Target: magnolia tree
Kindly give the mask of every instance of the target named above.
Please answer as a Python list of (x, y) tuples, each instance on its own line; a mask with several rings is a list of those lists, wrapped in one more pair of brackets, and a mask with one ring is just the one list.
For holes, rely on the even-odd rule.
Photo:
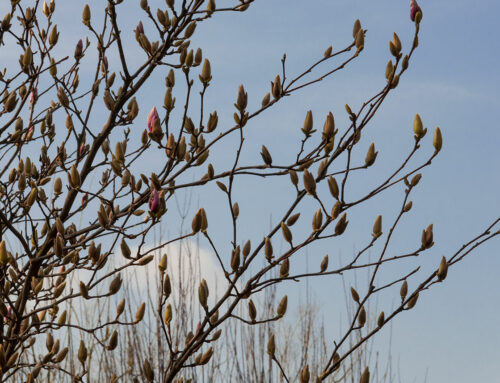
[[(422, 169), (430, 165), (443, 145), (439, 127), (428, 134), (417, 114), (407, 155), (376, 187), (351, 192), (348, 186), (353, 174), (367, 171), (377, 158), (377, 150), (372, 142), (362, 163), (355, 160), (361, 137), (386, 98), (399, 84), (417, 47), (422, 11), (414, 0), (409, 13), (415, 33), (406, 51), (396, 32), (389, 43), (385, 86), (359, 106), (344, 105), (350, 122), (339, 126), (330, 112), (319, 130), (312, 111), (304, 111), (303, 136), (296, 146), (287, 148), (288, 162), (276, 163), (265, 144), (252, 163), (241, 163), (246, 139), (257, 133), (248, 129), (257, 115), (271, 112), (284, 98), (335, 74), (362, 57), (366, 32), (358, 19), (344, 36), (345, 46), (337, 51), (329, 47), (298, 74), (288, 74), (285, 55), (280, 73), (270, 75), (271, 85), (258, 107), (250, 107), (244, 85), (235, 88), (234, 123), (219, 127), (217, 110), (207, 111), (205, 106), (211, 98), (212, 71), (209, 59), (190, 42), (200, 23), (215, 23), (220, 13), (241, 13), (258, 4), (245, 0), (220, 8), (213, 0), (200, 0), (155, 2), (156, 11), (146, 0), (141, 0), (134, 33), (120, 15), (131, 15), (129, 1), (107, 0), (90, 5), (77, 3), (85, 35), (75, 39), (59, 30), (57, 2), (11, 0), (0, 27), (0, 49), (20, 56), (0, 72), (2, 110), (0, 114), (0, 381), (93, 381), (96, 365), (118, 351), (125, 362), (115, 366), (110, 381), (186, 382), (220, 364), (238, 362), (237, 349), (220, 351), (233, 326), (268, 326), (259, 351), (267, 366), (259, 377), (244, 372), (239, 375), (269, 381), (337, 381), (346, 377), (345, 366), (353, 355), (388, 322), (416, 305), (420, 293), (445, 279), (449, 269), (483, 243), (498, 235), (498, 218), (480, 234), (445, 256), (430, 275), (416, 274), (417, 269), (389, 278), (379, 276), (386, 265), (418, 257), (434, 245), (432, 224), (423, 229), (420, 244), (407, 253), (389, 255), (387, 249), (402, 218), (412, 210), (411, 192), (419, 185)], [(322, 275), (334, 278), (364, 268), (370, 275), (367, 289), (350, 289), (354, 306), (342, 335), (326, 341), (313, 365), (304, 354), (296, 364), (283, 362), (283, 339), (267, 325), (286, 319), (287, 295), (277, 298), (275, 307), (263, 307), (259, 294), (287, 281), (302, 282)], [(337, 267), (326, 255), (313, 272), (291, 267), (291, 263), (313, 243), (330, 246), (340, 240), (348, 227), (350, 210), (402, 184), (404, 190), (398, 214), (388, 223), (382, 224), (382, 215), (375, 218), (372, 232), (362, 249)], [(262, 237), (244, 238), (240, 223), (235, 186), (241, 176), (289, 180), (288, 206)], [(197, 304), (180, 306), (172, 281), (175, 273), (161, 249), (194, 236), (213, 252), (223, 288), (219, 293), (203, 278), (192, 292)], [(154, 238), (153, 233), (171, 213), (176, 197), (199, 192), (215, 183), (227, 199), (230, 232), (218, 239), (211, 229), (220, 218), (206, 206), (189, 217), (190, 229), (177, 236)], [(127, 272), (157, 263), (160, 289), (146, 307)], [(141, 102), (140, 89), (151, 87), (156, 72), (166, 71), (163, 106)], [(369, 305), (379, 293), (396, 289), (399, 303), (388, 312), (367, 313)], [(155, 345), (149, 355), (133, 356), (133, 346), (139, 344), (151, 318), (156, 318)], [(222, 143), (233, 145), (233, 161), (217, 171), (212, 163)], [(414, 167), (409, 163), (431, 135), (433, 148), (427, 159)], [(355, 377), (363, 383), (371, 381), (368, 364)], [(88, 316), (80, 321), (75, 314), (78, 305)], [(300, 210), (304, 203), (317, 205), (313, 212)], [(362, 256), (370, 250), (377, 252), (374, 261)], [(252, 368), (251, 362), (236, 367)], [(126, 356), (123, 344), (131, 345)], [(143, 158), (153, 159), (144, 167)], [(277, 252), (280, 241), (287, 245)], [(321, 72), (311, 78), (313, 69)]]

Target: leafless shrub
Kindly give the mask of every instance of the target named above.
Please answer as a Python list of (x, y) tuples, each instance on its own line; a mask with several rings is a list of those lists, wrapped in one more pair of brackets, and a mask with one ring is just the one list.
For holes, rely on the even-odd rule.
[[(34, 381), (42, 373), (50, 380), (65, 374), (69, 380), (84, 381), (94, 363), (106, 371), (117, 369), (129, 375), (111, 376), (111, 381), (122, 380), (176, 382), (188, 381), (190, 376), (212, 377), (225, 359), (218, 354), (218, 343), (226, 323), (236, 322), (261, 328), (259, 347), (268, 366), (258, 379), (279, 376), (285, 381), (327, 380), (349, 372), (355, 353), (389, 321), (415, 306), (419, 295), (446, 278), (448, 270), (479, 246), (499, 234), (498, 219), (441, 261), (434, 272), (422, 277), (416, 268), (387, 280), (378, 276), (386, 265), (418, 257), (434, 245), (432, 223), (423, 230), (420, 244), (405, 254), (389, 255), (387, 249), (402, 219), (410, 212), (412, 191), (419, 185), (421, 173), (441, 151), (442, 139), (439, 127), (434, 130), (432, 153), (420, 164), (410, 166), (416, 153), (424, 150), (426, 131), (418, 114), (415, 118), (414, 135), (406, 158), (375, 187), (352, 192), (347, 188), (353, 174), (369, 171), (378, 156), (373, 142), (362, 162), (355, 155), (363, 134), (388, 95), (398, 86), (416, 49), (422, 13), (414, 1), (411, 13), (416, 32), (406, 54), (396, 33), (390, 43), (391, 58), (386, 69), (387, 84), (358, 107), (345, 105), (350, 122), (345, 126), (336, 126), (333, 114), (328, 114), (322, 129), (315, 129), (312, 110), (306, 113), (302, 138), (285, 163), (278, 163), (264, 144), (259, 158), (245, 165), (241, 158), (249, 126), (257, 115), (268, 113), (285, 98), (336, 73), (361, 57), (366, 32), (357, 20), (344, 48), (335, 51), (330, 47), (298, 75), (289, 74), (285, 55), (282, 61), (282, 72), (272, 76), (271, 87), (259, 107), (251, 107), (243, 84), (236, 91), (234, 126), (218, 127), (218, 114), (204, 109), (212, 80), (211, 66), (200, 49), (189, 47), (197, 25), (226, 12), (242, 12), (254, 5), (254, 0), (241, 1), (230, 7), (216, 7), (214, 0), (166, 1), (167, 7), (154, 12), (145, 0), (139, 1), (142, 10), (132, 43), (126, 39), (120, 17), (132, 3), (115, 0), (99, 3), (99, 7), (83, 6), (82, 20), (87, 36), (79, 40), (71, 57), (55, 48), (63, 43), (66, 48), (70, 38), (57, 28), (56, 2), (13, 0), (0, 26), (1, 51), (16, 52), (20, 59), (1, 72), (0, 151), (0, 294), (0, 351), (1, 381)], [(281, 350), (285, 347), (275, 325), (286, 314), (287, 296), (276, 298), (277, 307), (266, 306), (275, 298), (260, 302), (257, 297), (279, 283), (311, 279), (321, 276), (337, 277), (365, 268), (370, 272), (369, 285), (351, 293), (355, 306), (344, 334), (319, 349), (317, 361), (304, 354), (299, 365), (288, 365)], [(394, 219), (377, 217), (362, 250), (341, 265), (329, 265), (327, 256), (314, 271), (297, 270), (289, 265), (312, 243), (335, 243), (348, 228), (350, 211), (376, 196), (403, 185), (399, 212)], [(202, 279), (194, 293), (200, 299), (196, 307), (173, 301), (168, 281), (176, 271), (168, 268), (160, 248), (198, 236), (215, 255), (225, 289), (214, 299), (214, 287)], [(242, 175), (270, 179), (291, 178), (288, 208), (275, 220), (267, 234), (250, 242), (238, 221), (239, 211), (235, 186)], [(208, 225), (218, 225), (219, 217), (206, 206), (195, 213), (187, 231), (155, 241), (154, 232), (176, 195), (198, 191), (216, 183), (227, 199), (231, 228), (222, 239), (214, 237)], [(163, 113), (152, 107), (143, 132), (131, 128), (143, 106), (139, 91), (147, 86), (154, 72), (163, 67), (171, 69), (166, 77)], [(116, 294), (122, 289), (128, 297), (142, 298), (136, 292), (141, 282), (123, 278), (129, 269), (145, 267), (156, 259), (161, 269), (161, 287), (155, 301), (119, 301)], [(380, 291), (400, 289), (400, 304), (384, 314), (377, 314), (376, 325), (368, 321), (368, 305)], [(116, 359), (108, 354), (130, 344), (144, 350), (150, 347), (153, 333), (163, 353), (143, 359), (129, 350), (126, 358)], [(236, 142), (234, 161), (217, 172), (210, 162), (224, 142)], [(148, 306), (164, 319), (160, 323), (146, 313)], [(358, 379), (363, 383), (371, 379), (368, 365)], [(363, 256), (370, 249), (377, 253), (374, 262)], [(288, 244), (284, 251), (276, 251), (280, 240)], [(79, 309), (87, 310), (87, 318), (75, 315)], [(230, 255), (220, 242), (229, 239)], [(312, 212), (304, 204), (316, 205)], [(136, 57), (137, 43), (142, 55)], [(193, 107), (199, 95), (199, 107)]]

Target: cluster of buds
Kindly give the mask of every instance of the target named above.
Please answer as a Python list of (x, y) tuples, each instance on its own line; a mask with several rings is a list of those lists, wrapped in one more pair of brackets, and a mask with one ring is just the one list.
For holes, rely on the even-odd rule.
[(42, 7), (42, 11), (44, 15), (48, 18), (52, 15), (55, 10), (55, 1), (53, 0), (51, 0), (49, 4), (45, 3), (47, 2), (45, 0)]

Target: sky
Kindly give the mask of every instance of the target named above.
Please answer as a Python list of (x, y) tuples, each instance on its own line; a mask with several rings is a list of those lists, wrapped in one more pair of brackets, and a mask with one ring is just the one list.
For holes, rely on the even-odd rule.
[[(402, 230), (396, 234), (390, 250), (396, 253), (419, 243), (421, 230), (430, 223), (434, 224), (435, 246), (417, 261), (422, 267), (422, 277), (435, 269), (443, 255), (447, 256), (500, 215), (500, 162), (498, 156), (500, 133), (497, 112), (500, 108), (499, 86), (500, 44), (495, 33), (500, 4), (496, 1), (420, 0), (424, 16), (421, 24), (420, 45), (398, 87), (388, 98), (362, 138), (358, 155), (362, 159), (372, 140), (379, 152), (376, 164), (367, 173), (353, 179), (350, 189), (353, 194), (383, 178), (399, 161), (412, 143), (413, 116), (418, 112), (429, 132), (422, 145), (421, 161), (432, 152), (431, 133), (437, 125), (443, 131), (443, 150), (426, 170), (413, 198), (414, 207)], [(343, 106), (347, 103), (355, 108), (384, 85), (385, 66), (390, 57), (388, 42), (397, 31), (406, 52), (410, 47), (414, 26), (409, 17), (409, 0), (321, 0), (307, 1), (285, 0), (257, 0), (247, 12), (239, 14), (222, 14), (199, 26), (192, 45), (203, 47), (204, 56), (211, 60), (214, 81), (207, 94), (208, 110), (218, 109), (221, 126), (230, 127), (238, 85), (244, 84), (249, 96), (249, 106), (256, 107), (269, 88), (269, 83), (281, 69), (281, 58), (286, 52), (288, 73), (298, 73), (319, 57), (328, 46), (342, 47), (350, 42), (353, 22), (358, 18), (367, 31), (364, 50), (358, 59), (339, 73), (287, 99), (252, 122), (242, 159), (247, 163), (256, 158), (263, 143), (268, 147), (276, 161), (285, 160), (295, 148), (306, 112), (313, 110), (316, 126), (320, 128), (328, 111), (334, 112), (338, 128), (348, 123)], [(498, 279), (500, 244), (498, 239), (482, 247), (451, 269), (445, 282), (422, 294), (415, 309), (397, 317), (392, 326), (392, 355), (396, 356), (402, 382), (492, 382), (497, 380), (500, 336), (498, 326), (500, 290)], [(289, 183), (244, 179), (236, 184), (245, 236), (257, 241), (275, 221), (292, 196)], [(316, 267), (326, 252), (334, 259), (348, 257), (368, 240), (373, 221), (377, 214), (384, 214), (384, 222), (390, 222), (402, 194), (400, 187), (369, 202), (352, 216), (350, 226), (341, 241), (313, 247), (307, 252), (307, 262), (294, 267)], [(208, 185), (203, 193), (192, 192), (192, 212), (199, 206), (207, 206), (210, 227), (219, 246), (229, 246), (223, 222), (229, 217), (224, 198), (215, 186)], [(325, 278), (310, 284), (316, 300), (324, 305), (323, 317), (334, 316), (332, 306), (342, 309), (343, 295), (338, 282)], [(74, 21), (80, 21), (80, 11), (74, 11), (74, 4), (58, 4), (60, 30), (68, 30), (59, 50), (71, 50), (84, 31)], [(162, 106), (164, 72), (154, 77), (139, 96), (143, 122), (151, 105)], [(132, 30), (140, 18), (140, 13), (131, 11), (122, 15), (124, 33), (129, 33), (131, 52), (137, 52)], [(234, 141), (229, 141), (213, 160), (217, 171), (234, 158)], [(388, 328), (380, 334), (376, 344), (384, 349), (390, 335)], [(392, 295), (381, 300), (387, 312), (399, 292), (393, 290)], [(173, 219), (165, 223), (170, 234), (179, 232)], [(411, 269), (413, 263), (390, 270), (399, 274)], [(6, 65), (17, 60), (18, 53), (4, 58)], [(293, 286), (285, 286), (298, 296), (305, 292)], [(164, 7), (164, 1), (151, 1), (151, 8)], [(130, 59), (139, 63), (142, 58), (139, 53)], [(0, 4), (0, 12), (5, 13), (6, 5)], [(209, 245), (199, 241), (205, 251)], [(314, 205), (305, 203), (304, 211)], [(90, 1), (95, 8), (99, 1)], [(112, 66), (115, 58), (109, 57)]]
[[(429, 223), (434, 223), (436, 245), (418, 261), (425, 273), (432, 272), (443, 255), (448, 255), (474, 234), (478, 233), (500, 213), (500, 164), (498, 157), (500, 134), (497, 112), (500, 108), (499, 85), (500, 43), (493, 32), (500, 9), (500, 3), (492, 1), (420, 1), (424, 15), (421, 25), (420, 44), (404, 77), (377, 115), (363, 140), (365, 150), (373, 139), (380, 153), (372, 174), (357, 180), (352, 189), (378, 179), (394, 166), (411, 143), (412, 125), (415, 113), (419, 113), (430, 133), (438, 125), (443, 133), (443, 149), (432, 165), (428, 168), (413, 198), (414, 210), (406, 225), (393, 242), (394, 250), (407, 248), (407, 242), (418, 241), (420, 232)], [(265, 143), (274, 157), (284, 156), (297, 139), (306, 111), (311, 109), (320, 125), (329, 110), (342, 122), (344, 103), (357, 106), (383, 85), (385, 64), (389, 58), (388, 42), (394, 31), (400, 36), (404, 48), (408, 50), (414, 29), (409, 17), (409, 1), (386, 0), (382, 1), (276, 1), (258, 1), (247, 13), (240, 16), (228, 15), (201, 27), (199, 40), (212, 64), (217, 93), (216, 103), (230, 105), (235, 98), (237, 86), (242, 82), (248, 91), (250, 104), (258, 103), (275, 74), (279, 73), (282, 55), (286, 52), (290, 73), (297, 73), (332, 44), (335, 49), (349, 41), (353, 21), (358, 17), (367, 31), (365, 49), (359, 60), (337, 75), (286, 100), (272, 112), (253, 123), (259, 137), (248, 143), (249, 158), (257, 154), (261, 143)], [(392, 353), (402, 382), (480, 382), (497, 381), (500, 333), (496, 320), (500, 313), (498, 306), (500, 291), (498, 280), (500, 244), (498, 239), (481, 248), (451, 270), (445, 282), (422, 294), (415, 309), (398, 317), (392, 325)], [(399, 191), (376, 199), (356, 216), (364, 225), (351, 219), (352, 226), (341, 243), (335, 243), (334, 248), (312, 248), (309, 260), (317, 266), (324, 254), (348, 256), (361, 247), (376, 215), (394, 209), (393, 198), (400, 198)], [(244, 186), (251, 189), (260, 209), (240, 203), (241, 216), (248, 217), (249, 227), (259, 226), (282, 202), (282, 194), (269, 192), (262, 182), (251, 180)], [(325, 279), (314, 284), (315, 297), (325, 305), (325, 317), (329, 318), (332, 297), (344, 297), (336, 283)], [(378, 339), (381, 351), (390, 335), (388, 328)], [(427, 154), (432, 149), (429, 134), (422, 146), (427, 145)], [(209, 193), (205, 202), (219, 201)], [(334, 305), (341, 306), (341, 299), (334, 299)]]

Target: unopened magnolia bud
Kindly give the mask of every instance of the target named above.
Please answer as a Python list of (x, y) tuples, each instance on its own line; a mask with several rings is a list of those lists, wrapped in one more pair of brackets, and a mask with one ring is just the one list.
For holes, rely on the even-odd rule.
[(88, 4), (85, 4), (82, 14), (82, 20), (83, 24), (89, 27), (90, 27), (91, 15), (90, 8)]
[(385, 321), (385, 315), (384, 311), (382, 311), (379, 316), (377, 322), (378, 327), (380, 328), (384, 325)]
[(281, 225), (282, 233), (284, 238), (288, 243), (292, 244), (292, 239), (293, 237), (291, 232), (286, 223), (282, 222), (281, 221)]
[(370, 378), (370, 374), (369, 369), (370, 368), (366, 367), (360, 378), (360, 383), (369, 383)]
[(360, 302), (360, 298), (359, 295), (356, 290), (352, 287), (351, 288), (351, 295), (353, 299), (356, 303), (359, 303)]
[(164, 322), (167, 326), (171, 326), (170, 325), (172, 318), (172, 308), (170, 303), (169, 303), (166, 308), (164, 316)]
[(265, 240), (265, 244), (264, 249), (265, 253), (265, 257), (269, 262), (273, 257), (273, 249), (271, 241), (269, 237), (266, 237)]
[(116, 330), (112, 333), (107, 347), (107, 350), (113, 350), (117, 347), (118, 343), (118, 334)]
[(288, 277), (289, 273), (290, 262), (288, 257), (286, 258), (285, 258), (281, 264), (280, 269), (280, 278), (284, 278)]
[(363, 305), (360, 309), (358, 316), (358, 323), (359, 327), (363, 327), (366, 322), (366, 312), (364, 308), (364, 306)]
[(52, 30), (49, 36), (49, 44), (52, 46), (56, 45), (58, 40), (59, 34), (57, 30), (57, 23), (52, 29)]
[(410, 300), (408, 302), (407, 309), (411, 309), (416, 305), (419, 295), (418, 291), (416, 294), (412, 296)]
[(253, 301), (250, 298), (248, 305), (248, 309), (250, 318), (252, 322), (255, 322), (257, 314), (256, 308)]
[(378, 215), (373, 226), (373, 230), (372, 235), (375, 239), (381, 236), (382, 234), (382, 216), (380, 215)]
[(117, 275), (110, 284), (109, 289), (109, 294), (112, 295), (113, 295), (118, 292), (122, 284), (122, 280), (120, 276), (121, 275)]
[(306, 115), (303, 126), (302, 131), (306, 136), (308, 136), (312, 133), (313, 129), (313, 117), (312, 112), (313, 111), (309, 110)]
[(408, 284), (406, 280), (405, 279), (400, 289), (400, 294), (402, 302), (406, 297), (408, 290)]
[(356, 37), (358, 33), (360, 29), (361, 31), (361, 23), (359, 19), (358, 19), (354, 21), (352, 36), (353, 38), (357, 38)]
[(338, 200), (339, 198), (339, 188), (335, 178), (329, 175), (328, 182), (330, 192), (334, 198)]
[(210, 61), (207, 59), (205, 59), (204, 62), (202, 69), (202, 71), (199, 77), (201, 82), (205, 85), (208, 85), (212, 78), (211, 72), (211, 68)]
[(398, 55), (402, 48), (402, 45), (400, 40), (397, 34), (394, 31), (393, 35), (393, 39), (392, 42), (397, 51)]
[(330, 57), (332, 53), (332, 49), (333, 49), (331, 45), (325, 50), (324, 54), (324, 58), (326, 58)]
[(251, 242), (252, 241), (248, 240), (243, 247), (242, 253), (245, 259), (250, 253), (251, 247)]
[(209, 0), (207, 6), (207, 15), (209, 16), (215, 11), (216, 7), (215, 1), (213, 0)]
[(240, 265), (240, 248), (238, 245), (232, 252), (231, 261), (230, 265), (232, 270), (235, 272), (237, 271)]
[(202, 356), (200, 360), (200, 365), (204, 365), (208, 363), (210, 360), (213, 354), (213, 349), (211, 346)]
[(315, 213), (313, 217), (312, 226), (313, 232), (316, 232), (320, 230), (322, 223), (322, 221), (323, 217), (321, 208), (319, 208)]
[(407, 55), (405, 55), (402, 61), (402, 69), (405, 70), (408, 68), (409, 62), (409, 56)]
[(448, 269), (448, 264), (446, 258), (443, 256), (440, 264), (438, 269), (436, 273), (437, 276), (439, 281), (443, 281), (446, 278)]
[(325, 121), (323, 129), (323, 139), (328, 140), (332, 138), (335, 134), (335, 123), (333, 114), (330, 111)]
[(339, 235), (343, 234), (348, 224), (346, 213), (344, 213), (341, 217), (337, 223), (335, 227), (335, 235)]
[(71, 178), (72, 187), (77, 188), (79, 188), (81, 184), (80, 176), (78, 171), (75, 165), (72, 165), (71, 170), (71, 174), (70, 180)]
[[(147, 381), (152, 382), (154, 381), (155, 376), (154, 371), (148, 359), (146, 359), (143, 364), (144, 375)], [(145, 1), (147, 5), (147, 3), (145, 0), (144, 3)]]
[(262, 100), (261, 105), (263, 108), (267, 106), (269, 104), (270, 100), (270, 94), (269, 92), (267, 93), (266, 94)]
[(192, 21), (187, 27), (185, 30), (184, 38), (186, 39), (190, 38), (193, 34), (196, 28), (196, 22), (194, 21)]
[(14, 91), (10, 93), (6, 100), (4, 104), (4, 108), (6, 112), (12, 112), (16, 106), (18, 101), (17, 97), (17, 93)]
[(298, 177), (296, 172), (292, 169), (290, 169), (289, 172), (292, 184), (295, 186), (299, 185), (298, 184)]
[(201, 212), (199, 209), (193, 218), (192, 223), (192, 227), (193, 233), (196, 233), (200, 231), (202, 223), (202, 217)]
[(5, 267), (7, 264), (9, 260), (8, 252), (7, 251), (6, 247), (5, 240), (2, 240), (0, 243), (0, 266)]
[(86, 348), (84, 343), (83, 340), (81, 340), (78, 352), (78, 360), (83, 364), (87, 358), (88, 353), (87, 352), (87, 348)]
[(145, 307), (146, 305), (143, 301), (139, 307), (136, 313), (135, 322), (137, 323), (141, 321), (142, 321), (143, 318), (145, 313)]
[(262, 145), (262, 149), (261, 154), (263, 160), (266, 165), (271, 166), (272, 164), (272, 157), (269, 152), (265, 145)]
[(277, 75), (274, 80), (273, 84), (272, 85), (272, 94), (275, 99), (279, 99), (281, 97), (282, 89), (281, 80), (279, 75)]
[(392, 77), (394, 73), (394, 68), (395, 70), (392, 60), (389, 60), (386, 66), (385, 76), (388, 81), (391, 80)]
[(205, 308), (207, 307), (208, 289), (207, 291), (206, 281), (204, 284), (202, 280), (202, 284), (201, 282), (198, 289), (198, 295), (200, 304)]
[(337, 201), (334, 205), (331, 212), (331, 217), (332, 219), (336, 219), (340, 213), (342, 208), (342, 203), (341, 205), (340, 201)]
[(286, 223), (288, 227), (289, 226), (293, 226), (297, 221), (300, 216), (300, 213), (296, 213), (288, 218)]
[(275, 342), (274, 333), (270, 338), (267, 345), (267, 351), (268, 355), (269, 355), (273, 358), (274, 358), (275, 352)]
[(124, 238), (123, 237), (120, 246), (122, 254), (126, 259), (131, 259), (131, 251), (129, 247)]
[(320, 265), (320, 272), (325, 272), (327, 270), (329, 261), (328, 254), (326, 254), (323, 259)]
[(243, 85), (240, 85), (238, 89), (238, 93), (236, 107), (237, 105), (238, 110), (242, 111), (246, 108), (248, 100), (248, 96), (247, 92), (245, 92)]
[(420, 139), (424, 137), (426, 133), (427, 129), (425, 129), (424, 130), (422, 121), (418, 113), (415, 117), (414, 120), (414, 125), (413, 129), (415, 134), (415, 138), (418, 139)]
[(58, 87), (58, 89), (57, 93), (58, 99), (61, 105), (66, 108), (69, 106), (69, 100), (67, 95), (62, 87)]
[(412, 206), (412, 201), (410, 201), (404, 206), (403, 211), (405, 212), (409, 212), (407, 211), (411, 210)]
[(442, 146), (442, 136), (441, 131), (439, 127), (436, 127), (434, 134), (433, 141), (433, 145), (435, 149), (436, 152), (438, 152), (441, 150)]
[(364, 48), (364, 33), (363, 29), (359, 29), (359, 30), (357, 33), (355, 40), (355, 44), (358, 53), (362, 51)]
[(287, 310), (287, 295), (285, 295), (281, 300), (277, 308), (277, 315), (280, 317), (284, 316)]
[(378, 154), (378, 150), (376, 153), (374, 143), (372, 142), (367, 152), (365, 159), (365, 166), (368, 167), (372, 165), (375, 161)]
[(410, 182), (410, 184), (412, 187), (416, 186), (419, 182), (422, 176), (421, 173), (418, 173), (414, 176), (413, 176)]
[(422, 233), (422, 240), (421, 238), (422, 245), (422, 249), (427, 249), (433, 246), (434, 245), (433, 238), (433, 224), (430, 224)]
[(306, 365), (302, 371), (301, 370), (300, 379), (300, 383), (309, 383), (310, 377), (309, 365)]
[(307, 193), (313, 196), (316, 196), (316, 182), (313, 175), (306, 169), (303, 174), (303, 179), (304, 187)]

